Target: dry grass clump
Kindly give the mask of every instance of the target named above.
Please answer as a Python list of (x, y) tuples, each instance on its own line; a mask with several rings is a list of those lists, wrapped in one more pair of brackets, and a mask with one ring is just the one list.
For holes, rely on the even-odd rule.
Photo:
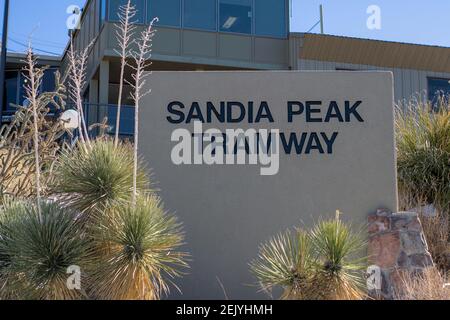
[(395, 298), (398, 300), (450, 300), (450, 288), (449, 279), (445, 277), (435, 268), (428, 268), (418, 274), (405, 273), (402, 277), (402, 288), (401, 292), (397, 292)]

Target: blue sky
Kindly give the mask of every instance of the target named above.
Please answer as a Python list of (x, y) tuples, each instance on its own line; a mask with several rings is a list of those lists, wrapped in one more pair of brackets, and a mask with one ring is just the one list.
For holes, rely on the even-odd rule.
[[(394, 41), (417, 43), (450, 47), (450, 27), (449, 23), (450, 7), (450, 0), (292, 0), (293, 11), (291, 21), (291, 32), (304, 32), (310, 29), (319, 19), (319, 4), (324, 4), (325, 32), (331, 34)], [(14, 51), (24, 51), (24, 46), (18, 43), (26, 44), (29, 36), (32, 32), (34, 46), (39, 49), (60, 54), (67, 42), (67, 33), (66, 22), (68, 15), (65, 11), (69, 5), (74, 4), (82, 6), (86, 0), (10, 0), (11, 4), (9, 31), (10, 40), (9, 48)], [(369, 5), (378, 5), (381, 10), (381, 30), (369, 30), (365, 24), (369, 15), (366, 12)], [(0, 0), (0, 16), (3, 17), (3, 8), (4, 0)], [(318, 32), (320, 28), (315, 28), (312, 32)]]

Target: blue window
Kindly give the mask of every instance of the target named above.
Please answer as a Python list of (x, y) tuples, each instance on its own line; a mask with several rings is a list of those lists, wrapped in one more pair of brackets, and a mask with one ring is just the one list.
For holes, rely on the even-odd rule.
[(147, 22), (151, 21), (156, 17), (160, 19), (158, 25), (164, 26), (168, 26), (181, 27), (181, 0), (147, 0)]
[(287, 37), (287, 14), (286, 1), (282, 0), (255, 0), (255, 32), (257, 35), (279, 37)]
[(100, 27), (106, 19), (107, 11), (107, 0), (101, 0), (100, 3)]
[(216, 21), (217, 11), (216, 0), (184, 0), (184, 27), (189, 28), (201, 29), (210, 30), (217, 30)]
[(41, 91), (44, 92), (51, 92), (55, 91), (55, 75), (56, 69), (50, 68), (46, 70), (45, 71), (44, 76), (42, 80), (42, 84)]
[[(122, 6), (126, 6), (128, 2), (128, 0), (109, 0), (109, 16), (108, 16), (110, 21), (118, 21), (119, 19), (119, 8)], [(135, 17), (133, 18), (134, 22), (143, 24), (145, 21), (145, 0), (132, 0), (132, 4), (136, 7), (137, 13)]]
[[(120, 126), (120, 130), (119, 134), (122, 136), (133, 136), (135, 127), (135, 108), (130, 106), (122, 106), (121, 111)], [(117, 116), (117, 106), (108, 106), (108, 121), (110, 130), (110, 134), (115, 132), (115, 128)]]
[(252, 19), (253, 15), (252, 4), (253, 0), (219, 0), (220, 5), (219, 9), (220, 21), (219, 20), (220, 27), (220, 31), (224, 32), (228, 32), (250, 34), (252, 33)]
[(448, 99), (448, 98), (450, 94), (450, 79), (434, 78), (428, 78), (428, 96), (430, 101), (434, 104), (438, 103), (438, 99), (442, 97)]
[(4, 90), (5, 94), (3, 99), (3, 105), (5, 105), (5, 110), (8, 111), (13, 112), (17, 109), (11, 104), (17, 104), (19, 103), (18, 99), (19, 85), (19, 72), (15, 71), (6, 71), (5, 74)]

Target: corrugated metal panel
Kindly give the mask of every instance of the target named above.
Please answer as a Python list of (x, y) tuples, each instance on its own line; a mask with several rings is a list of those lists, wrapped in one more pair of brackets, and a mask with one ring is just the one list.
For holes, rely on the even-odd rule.
[(381, 41), (324, 35), (310, 34), (304, 34), (302, 50), (301, 49), (299, 59), (322, 61), (329, 61), (393, 68), (434, 71), (439, 72), (450, 73), (450, 48), (439, 47)]

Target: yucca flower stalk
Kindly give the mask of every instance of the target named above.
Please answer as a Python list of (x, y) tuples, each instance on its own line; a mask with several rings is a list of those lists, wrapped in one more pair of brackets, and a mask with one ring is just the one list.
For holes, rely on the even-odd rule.
[(76, 214), (68, 208), (62, 208), (58, 204), (42, 202), (42, 217), (38, 218), (38, 213), (35, 204), (27, 204), (11, 207), (15, 220), (12, 225), (13, 229), (9, 229), (9, 242), (7, 253), (10, 259), (8, 270), (10, 274), (15, 276), (15, 280), (9, 284), (9, 291), (17, 293), (20, 299), (47, 300), (63, 300), (82, 299), (86, 297), (82, 289), (78, 290), (73, 290), (68, 287), (67, 282), (69, 276), (66, 271), (72, 266), (82, 267), (89, 262), (90, 246), (84, 234)]
[(79, 114), (79, 121), (78, 125), (80, 141), (82, 142), (82, 146), (86, 152), (91, 148), (91, 144), (84, 113), (82, 93), (86, 85), (86, 71), (90, 48), (92, 47), (93, 41), (86, 47), (79, 51), (76, 51), (74, 47), (72, 34), (71, 33), (69, 51), (68, 49), (69, 69), (68, 77), (69, 79), (69, 96), (74, 103)]
[(112, 208), (108, 215), (102, 216), (93, 226), (94, 244), (100, 254), (96, 267), (91, 271), (90, 284), (91, 282), (90, 292), (96, 299), (117, 300), (155, 300), (168, 293), (172, 279), (181, 275), (178, 269), (187, 267), (186, 260), (186, 254), (176, 250), (183, 244), (183, 235), (181, 227), (176, 218), (165, 213), (159, 198), (153, 195), (138, 196), (136, 205), (122, 204)]
[(116, 52), (121, 58), (121, 64), (119, 82), (119, 91), (117, 109), (117, 113), (115, 133), (115, 138), (114, 142), (116, 147), (118, 146), (119, 140), (121, 113), (122, 96), (123, 94), (124, 76), (125, 68), (127, 64), (127, 58), (131, 56), (129, 48), (136, 27), (135, 27), (133, 19), (137, 12), (136, 7), (132, 4), (131, 0), (128, 0), (127, 4), (119, 7), (118, 17), (120, 22), (116, 31), (116, 38), (119, 44), (120, 50), (116, 50)]
[(29, 102), (33, 115), (33, 137), (35, 169), (35, 183), (36, 193), (37, 209), (39, 217), (41, 216), (40, 201), (41, 203), (41, 186), (40, 182), (41, 178), (41, 171), (39, 147), (39, 127), (38, 123), (39, 119), (38, 112), (38, 104), (39, 88), (41, 87), (45, 69), (36, 67), (36, 59), (33, 54), (33, 51), (30, 44), (27, 52), (26, 65), (24, 68), (24, 76), (28, 83), (24, 86), (27, 98)]
[(150, 93), (151, 89), (144, 91), (150, 72), (145, 72), (152, 64), (150, 60), (152, 51), (152, 43), (155, 32), (153, 27), (155, 23), (159, 21), (158, 18), (154, 18), (149, 25), (141, 34), (137, 42), (137, 51), (131, 53), (135, 64), (130, 67), (133, 69), (132, 78), (134, 82), (130, 83), (133, 89), (131, 96), (135, 104), (135, 123), (134, 146), (134, 168), (133, 181), (132, 204), (134, 206), (136, 205), (137, 193), (138, 157), (139, 137), (139, 108), (141, 99)]
[[(130, 203), (133, 187), (133, 174), (134, 168), (133, 147), (129, 144), (121, 143), (115, 148), (113, 141), (107, 138), (92, 140), (92, 149), (86, 153), (83, 149), (79, 148), (62, 152), (55, 167), (54, 174), (54, 182), (52, 188), (53, 193), (64, 203), (86, 215), (97, 214), (118, 203)], [(145, 193), (150, 191), (150, 178), (142, 161), (138, 160), (138, 170), (136, 182), (138, 193)]]

